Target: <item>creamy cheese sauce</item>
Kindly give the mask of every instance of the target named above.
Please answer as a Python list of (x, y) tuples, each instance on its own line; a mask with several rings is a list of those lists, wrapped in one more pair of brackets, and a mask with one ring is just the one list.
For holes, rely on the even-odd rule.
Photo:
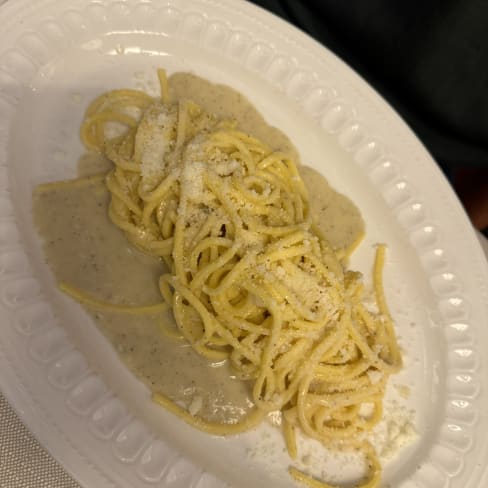
[(310, 209), (313, 221), (335, 250), (344, 249), (346, 250), (355, 245), (360, 237), (364, 234), (364, 222), (358, 209), (350, 199), (333, 189), (322, 175), (314, 169), (306, 166), (300, 166), (299, 171), (309, 193)]
[[(55, 186), (35, 192), (33, 208), (34, 219), (43, 240), (45, 259), (58, 281), (68, 283), (99, 299), (119, 304), (145, 305), (161, 302), (157, 281), (165, 266), (156, 258), (143, 254), (130, 245), (123, 234), (108, 218), (109, 193), (101, 181)], [(194, 413), (213, 421), (235, 422), (253, 406), (250, 397), (250, 384), (236, 379), (226, 363), (215, 364), (201, 357), (183, 340), (172, 338), (162, 332), (161, 323), (176, 330), (171, 314), (132, 316), (120, 313), (94, 312), (89, 310), (99, 328), (112, 344), (125, 364), (153, 391), (162, 392)], [(263, 140), (274, 149), (286, 152), (298, 160), (298, 156), (289, 139), (277, 129), (268, 125), (263, 118), (245, 97), (229, 87), (212, 84), (192, 74), (176, 73), (168, 79), (173, 100), (189, 97), (209, 112), (223, 118), (235, 118), (238, 122), (239, 128)], [(364, 231), (364, 224), (359, 211), (348, 198), (334, 191), (323, 177), (313, 169), (302, 166), (300, 171), (308, 189), (314, 221), (335, 249), (345, 249), (351, 246)], [(107, 170), (107, 161), (98, 155), (86, 154), (79, 160), (78, 171), (83, 176)]]
[(237, 91), (227, 86), (212, 83), (195, 75), (187, 73), (175, 73), (168, 78), (170, 95), (173, 101), (181, 99), (191, 99), (207, 111), (222, 119), (237, 120), (241, 131), (246, 132), (265, 142), (275, 150), (283, 151), (291, 156), (295, 161), (299, 161), (298, 153), (288, 137), (278, 129), (266, 123), (265, 119), (247, 99)]

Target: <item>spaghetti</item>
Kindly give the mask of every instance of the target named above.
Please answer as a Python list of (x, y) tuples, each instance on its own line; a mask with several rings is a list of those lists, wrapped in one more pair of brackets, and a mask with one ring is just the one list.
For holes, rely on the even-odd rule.
[[(378, 245), (374, 273), (374, 284), (379, 313), (371, 313), (363, 304), (364, 294), (361, 274), (347, 269), (344, 260), (320, 236), (311, 222), (307, 191), (291, 157), (270, 149), (265, 143), (238, 130), (234, 122), (215, 118), (188, 99), (172, 104), (164, 70), (158, 70), (162, 99), (153, 99), (138, 90), (115, 90), (99, 97), (88, 107), (80, 134), (86, 147), (101, 152), (115, 164), (104, 181), (111, 195), (109, 217), (124, 232), (131, 243), (148, 254), (159, 256), (167, 265), (169, 271), (161, 276), (159, 285), (164, 302), (171, 307), (180, 333), (198, 353), (212, 360), (228, 359), (239, 378), (252, 381), (254, 410), (239, 424), (213, 424), (191, 414), (156, 391), (154, 400), (200, 430), (224, 436), (251, 429), (269, 412), (282, 411), (286, 444), (292, 458), (297, 458), (296, 429), (332, 448), (360, 449), (370, 468), (363, 486), (370, 488), (378, 485), (381, 469), (366, 435), (382, 417), (382, 400), (389, 375), (401, 368), (401, 356), (383, 291), (382, 276), (385, 248)], [(291, 467), (291, 477), (310, 486), (331, 487)], [(71, 290), (71, 296), (96, 306), (100, 304)], [(368, 417), (359, 411), (363, 403), (374, 406)]]

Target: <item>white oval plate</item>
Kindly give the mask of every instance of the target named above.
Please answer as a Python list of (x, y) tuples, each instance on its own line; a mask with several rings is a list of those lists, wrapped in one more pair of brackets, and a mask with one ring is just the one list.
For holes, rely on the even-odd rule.
[[(124, 367), (80, 307), (60, 295), (44, 262), (31, 217), (31, 191), (37, 183), (75, 176), (77, 159), (83, 151), (77, 134), (85, 106), (92, 97), (108, 89), (128, 86), (156, 90), (155, 68), (190, 71), (216, 82), (226, 83), (245, 94), (271, 123), (288, 134), (301, 153), (302, 161), (320, 170), (337, 189), (350, 196), (364, 213), (368, 236), (355, 255), (351, 266), (368, 272), (375, 242), (388, 242), (389, 251), (385, 277), (387, 293), (405, 354), (405, 370), (390, 383), (410, 386), (412, 393), (407, 405), (414, 408), (418, 440), (385, 466), (385, 487), (472, 488), (487, 485), (488, 365), (482, 346), (488, 341), (487, 265), (474, 233), (456, 197), (426, 151), (404, 123), (369, 86), (326, 49), (286, 23), (249, 4), (240, 1), (206, 0), (181, 1), (43, 0), (15, 0), (0, 7), (0, 201), (0, 387), (34, 434), (83, 486), (109, 487), (152, 486), (176, 487), (239, 486), (294, 486), (285, 470), (288, 462), (278, 430), (265, 426), (252, 433), (228, 439), (215, 438), (195, 431), (150, 402), (149, 393)], [(332, 462), (331, 475), (347, 475), (345, 468)], [(394, 387), (389, 388), (388, 399), (394, 398)]]

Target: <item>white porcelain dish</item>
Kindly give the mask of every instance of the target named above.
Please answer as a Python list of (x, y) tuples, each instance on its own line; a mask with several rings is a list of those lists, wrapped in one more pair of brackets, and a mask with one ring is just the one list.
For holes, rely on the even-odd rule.
[(190, 71), (241, 90), (270, 121), (290, 136), (304, 162), (320, 170), (337, 189), (350, 196), (361, 209), (367, 224), (367, 238), (355, 255), (352, 266), (368, 272), (375, 242), (389, 243), (386, 277), (387, 293), (405, 353), (405, 369), (392, 383), (409, 385), (412, 392), (408, 404), (414, 409), (418, 440), (385, 466), (384, 485), (405, 488), (476, 488), (488, 485), (486, 430), (488, 426), (488, 364), (484, 350), (488, 341), (488, 277), (486, 262), (474, 233), (456, 197), (427, 152), (400, 118), (366, 83), (327, 50), (287, 24), (246, 2), (218, 0), (169, 1), (55, 0), (11, 0), (0, 9), (0, 388), (35, 435), (84, 487), (141, 487), (294, 486), (285, 470), (287, 463), (278, 431), (267, 425), (255, 432), (230, 439), (215, 438), (193, 430), (151, 403), (148, 392), (124, 367), (80, 307), (60, 294), (44, 261), (31, 216), (31, 191), (37, 183), (74, 176), (82, 148), (77, 134), (85, 106), (91, 98), (107, 89), (129, 86), (155, 90), (155, 68), (161, 66), (170, 71)]

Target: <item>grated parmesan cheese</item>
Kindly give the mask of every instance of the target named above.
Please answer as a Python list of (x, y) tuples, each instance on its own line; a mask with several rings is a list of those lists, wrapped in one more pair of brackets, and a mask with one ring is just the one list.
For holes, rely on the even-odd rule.
[(139, 156), (141, 164), (141, 176), (143, 180), (150, 180), (162, 175), (166, 167), (165, 156), (172, 150), (174, 143), (174, 135), (177, 122), (177, 114), (175, 109), (169, 109), (161, 104), (156, 104), (149, 109), (144, 115), (139, 126), (136, 137), (136, 147), (142, 148)]
[(190, 415), (195, 416), (201, 409), (203, 405), (203, 398), (200, 396), (194, 396), (188, 408), (188, 413), (189, 411)]
[(192, 162), (190, 161), (186, 161), (182, 170), (180, 182), (182, 186), (182, 190), (188, 199), (196, 201), (202, 201), (204, 192), (204, 176), (207, 170), (207, 164), (201, 161)]
[(382, 380), (383, 376), (383, 374), (381, 371), (370, 369), (369, 368), (366, 372), (367, 375), (369, 379), (373, 385), (378, 383), (378, 382)]
[(408, 409), (401, 405), (396, 401), (392, 401), (385, 409), (384, 420), (375, 429), (373, 433), (372, 441), (376, 448), (380, 457), (385, 461), (395, 458), (403, 448), (412, 443), (418, 438), (418, 434), (414, 426), (414, 411)]

